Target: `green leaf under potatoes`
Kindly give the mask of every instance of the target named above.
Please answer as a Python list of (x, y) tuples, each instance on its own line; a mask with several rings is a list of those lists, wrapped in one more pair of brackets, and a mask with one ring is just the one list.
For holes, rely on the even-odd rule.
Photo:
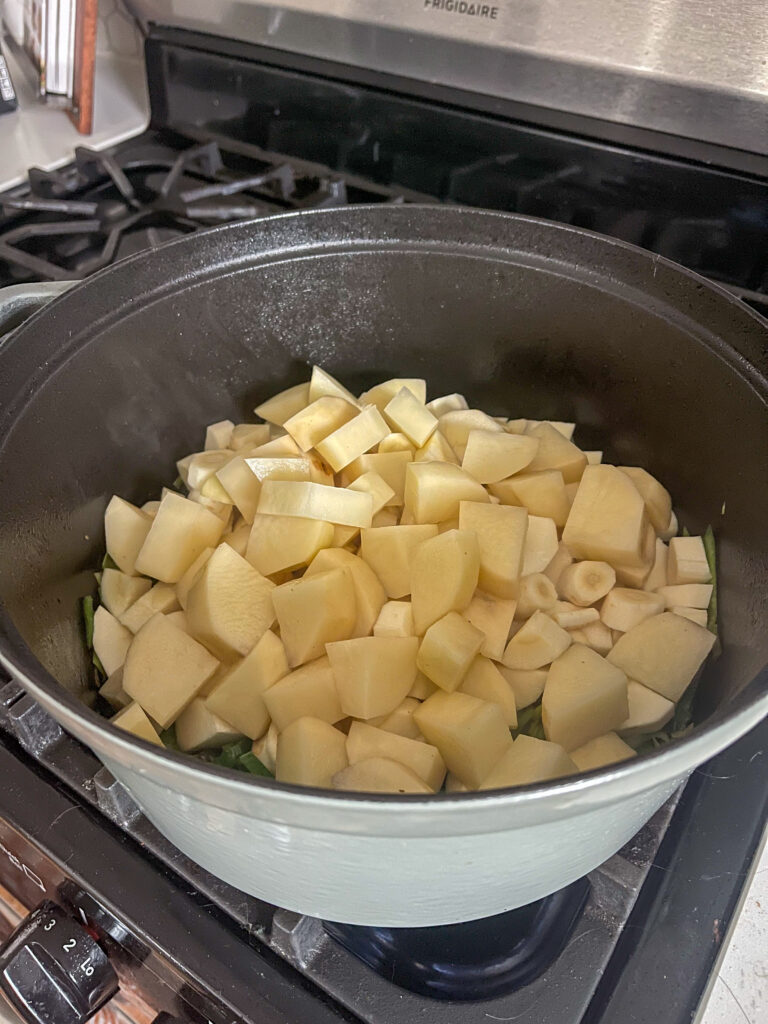
[(523, 734), (539, 739), (546, 739), (542, 719), (542, 711), (541, 700), (535, 704), (520, 710), (518, 713), (518, 721), (516, 730), (512, 730), (515, 736)]

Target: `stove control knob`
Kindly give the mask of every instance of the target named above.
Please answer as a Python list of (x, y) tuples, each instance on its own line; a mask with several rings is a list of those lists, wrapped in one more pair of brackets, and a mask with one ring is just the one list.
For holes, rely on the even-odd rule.
[(26, 1024), (80, 1024), (90, 1019), (118, 989), (117, 976), (104, 951), (84, 927), (52, 901), (45, 901), (29, 914), (0, 949), (0, 989)]

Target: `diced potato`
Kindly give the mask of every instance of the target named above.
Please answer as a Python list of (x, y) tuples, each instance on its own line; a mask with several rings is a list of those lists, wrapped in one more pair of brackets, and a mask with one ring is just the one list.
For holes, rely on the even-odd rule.
[(406, 468), (405, 489), (405, 507), (412, 515), (417, 524), (441, 522), (459, 515), (460, 502), (487, 503), (489, 499), (484, 487), (458, 466), (440, 462), (413, 462)]
[(395, 495), (391, 500), (391, 505), (402, 506), (404, 498), (406, 467), (413, 461), (413, 455), (408, 450), (382, 453), (368, 453), (361, 456), (343, 470), (341, 474), (341, 484), (346, 487), (360, 476), (368, 472), (375, 472), (391, 487)]
[(490, 703), (460, 692), (449, 693), (439, 692), (427, 699), (414, 713), (416, 723), (427, 741), (438, 748), (449, 770), (470, 788), (477, 788), (494, 765), (511, 745), (512, 739), (501, 708), (496, 703)]
[(666, 528), (659, 536), (663, 541), (667, 542), (672, 538), (677, 535), (679, 526), (677, 518), (673, 510), (671, 514), (669, 523)]
[(477, 536), (473, 531), (453, 530), (425, 540), (417, 546), (412, 557), (411, 586), (411, 599), (416, 635), (423, 635), (431, 625), (450, 611), (462, 611), (468, 606), (477, 587), (480, 563), (480, 555)]
[(668, 560), (668, 549), (666, 544), (660, 538), (656, 538), (655, 543), (654, 561), (650, 572), (643, 584), (643, 589), (649, 591), (654, 591), (663, 586), (667, 585), (669, 581), (667, 572)]
[(154, 520), (144, 512), (118, 496), (113, 496), (106, 509), (104, 520), (107, 552), (121, 571), (129, 575), (136, 575), (135, 562), (144, 544)]
[(542, 698), (542, 719), (547, 739), (559, 744), (567, 751), (575, 749), (600, 735), (619, 728), (628, 716), (627, 678), (624, 672), (584, 645), (574, 644), (551, 664)]
[(584, 453), (587, 458), (588, 465), (598, 465), (602, 463), (603, 455), (603, 451), (585, 451)]
[(206, 547), (217, 545), (224, 529), (224, 523), (207, 508), (170, 491), (163, 499), (135, 562), (135, 570), (166, 583), (177, 583), (189, 567)]
[(403, 433), (418, 449), (424, 445), (437, 428), (438, 422), (434, 415), (413, 394), (408, 388), (403, 387), (390, 401), (383, 410), (384, 416), (392, 428)]
[(99, 695), (109, 702), (113, 708), (120, 710), (126, 707), (131, 703), (131, 699), (125, 692), (122, 685), (122, 681), (123, 671), (121, 667), (110, 675), (102, 685), (99, 690)]
[(111, 724), (138, 737), (158, 746), (162, 747), (163, 745), (157, 732), (152, 723), (138, 703), (134, 702), (129, 704), (110, 720)]
[(480, 591), (476, 591), (470, 603), (463, 612), (464, 618), (483, 633), (484, 638), (480, 653), (486, 657), (497, 661), (501, 659), (506, 646), (516, 607), (516, 601), (498, 598)]
[(309, 388), (309, 399), (311, 403), (324, 396), (330, 396), (339, 397), (355, 405), (359, 404), (354, 395), (336, 379), (320, 367), (315, 365), (312, 370)]
[(418, 669), (444, 690), (451, 692), (459, 687), (470, 665), (482, 646), (484, 635), (457, 612), (449, 612), (427, 629), (420, 647), (416, 661)]
[(335, 789), (344, 791), (377, 792), (399, 794), (432, 794), (430, 787), (410, 769), (396, 761), (386, 758), (378, 757), (359, 762), (344, 769), (333, 776), (332, 782)]
[(580, 643), (591, 648), (602, 656), (606, 656), (614, 644), (613, 631), (600, 620), (591, 622), (570, 632), (574, 643)]
[(364, 560), (348, 551), (337, 548), (331, 548), (319, 552), (306, 571), (304, 579), (310, 578), (315, 574), (339, 568), (348, 568), (351, 574), (356, 604), (356, 618), (351, 637), (369, 636), (386, 600), (386, 594), (380, 581)]
[(208, 425), (206, 430), (204, 447), (206, 451), (224, 449), (228, 447), (230, 443), (235, 425), (232, 420), (222, 420)]
[(249, 424), (245, 423), (236, 425), (233, 428), (229, 443), (229, 447), (235, 451), (239, 451), (252, 448), (267, 443), (270, 438), (270, 434), (269, 427), (265, 424)]
[[(215, 547), (206, 547), (190, 566), (176, 585), (176, 594), (178, 602), (182, 609), (186, 608), (187, 599), (189, 592), (201, 570), (215, 550)], [(157, 608), (153, 609), (162, 611), (165, 609)]]
[(133, 639), (132, 633), (126, 628), (103, 606), (99, 606), (94, 613), (93, 638), (93, 648), (108, 676), (114, 673), (123, 666), (127, 652)]
[(103, 605), (115, 616), (119, 618), (133, 603), (149, 591), (152, 584), (150, 580), (142, 577), (130, 576), (119, 570), (105, 568), (102, 572), (99, 587), (100, 598)]
[[(215, 501), (220, 505), (225, 505), (234, 506), (234, 500), (223, 487), (215, 475), (212, 475), (205, 479), (200, 488), (198, 500), (208, 508), (212, 508), (210, 502)], [(191, 491), (189, 495), (191, 497), (195, 492)], [(219, 513), (223, 519), (223, 513)], [(235, 455), (234, 458), (239, 457)]]
[(165, 583), (157, 583), (136, 601), (119, 617), (121, 624), (135, 634), (157, 612), (167, 614), (179, 609), (179, 603), (176, 589), (173, 585)]
[(544, 422), (528, 428), (526, 435), (539, 439), (539, 446), (533, 459), (528, 466), (528, 471), (533, 472), (541, 470), (559, 470), (562, 474), (565, 483), (569, 483), (579, 481), (587, 464), (586, 455), (550, 423)]
[(532, 784), (566, 776), (577, 772), (577, 767), (562, 747), (556, 743), (531, 737), (526, 735), (519, 735), (511, 746), (497, 762), (479, 785), (480, 789), (485, 790)]
[(372, 528), (379, 528), (399, 525), (400, 518), (396, 509), (389, 507), (381, 510), (373, 515), (372, 524)]
[(296, 719), (306, 716), (318, 718), (333, 725), (345, 717), (341, 707), (332, 669), (328, 657), (324, 656), (301, 666), (268, 687), (262, 694), (268, 712), (278, 731), (282, 732)]
[(431, 524), (383, 527), (362, 530), (361, 541), (360, 555), (377, 575), (385, 589), (387, 596), (391, 598), (402, 598), (411, 593), (411, 566), (416, 548), (424, 541), (437, 535), (437, 527)]
[[(217, 472), (216, 478), (230, 496), (238, 510), (247, 522), (252, 522), (258, 503), (261, 485), (259, 480), (250, 469), (244, 457), (236, 456)], [(298, 463), (299, 459), (286, 461)]]
[(671, 701), (631, 678), (628, 682), (628, 696), (629, 714), (617, 731), (621, 736), (630, 738), (659, 731), (669, 722), (675, 712), (675, 704)]
[(353, 418), (325, 437), (315, 445), (318, 452), (335, 472), (340, 471), (379, 443), (389, 432), (388, 426), (375, 406), (366, 407)]
[(214, 684), (204, 700), (209, 711), (223, 719), (239, 732), (255, 740), (263, 735), (269, 724), (269, 717), (263, 697), (264, 693), (275, 683), (287, 675), (289, 668), (282, 641), (269, 629), (246, 656), (221, 672), (212, 680)]
[(553, 428), (567, 440), (572, 440), (576, 424), (573, 422), (544, 420), (527, 420), (526, 433), (532, 432), (534, 428), (542, 424), (545, 424)]
[(479, 585), (484, 591), (502, 598), (516, 598), (529, 517), (523, 508), (490, 504), (486, 505), (473, 501), (461, 501), (459, 507), (459, 522), (461, 531), (474, 531), (477, 535), (480, 554)]
[(396, 451), (405, 451), (413, 454), (416, 450), (414, 446), (404, 433), (394, 432), (387, 435), (379, 444), (377, 449), (378, 453), (384, 453)]
[(670, 609), (674, 614), (678, 614), (703, 627), (707, 627), (708, 623), (708, 614), (706, 610), (702, 609), (683, 606), (675, 606)]
[(580, 771), (588, 771), (626, 760), (635, 756), (635, 751), (614, 732), (610, 732), (595, 738), (571, 752), (570, 757)]
[(294, 569), (308, 565), (320, 550), (331, 545), (334, 538), (334, 528), (331, 523), (316, 519), (306, 519), (256, 513), (252, 524), (245, 556), (248, 562), (265, 576), (287, 569)]
[(608, 465), (586, 467), (563, 534), (562, 539), (575, 558), (605, 561), (614, 566), (642, 566), (644, 562), (644, 549), (646, 514), (643, 499), (627, 475), (615, 467)]
[(414, 740), (422, 740), (423, 738), (413, 716), (414, 712), (420, 705), (419, 701), (411, 697), (406, 697), (390, 714), (384, 717), (379, 726), (380, 729)]
[(336, 487), (308, 482), (265, 480), (262, 485), (257, 511), (264, 514), (324, 520), (334, 524), (366, 528), (370, 527), (373, 513), (373, 500), (370, 494)]
[(596, 607), (579, 607), (569, 602), (557, 601), (555, 605), (547, 612), (560, 627), (570, 630), (579, 629), (600, 619), (600, 613)]
[(714, 634), (683, 617), (668, 611), (645, 620), (621, 637), (608, 655), (608, 660), (625, 672), (628, 677), (642, 683), (673, 702), (679, 700), (710, 652), (715, 639)]
[(386, 406), (402, 389), (408, 390), (420, 404), (424, 404), (426, 400), (426, 380), (418, 378), (393, 378), (379, 384), (360, 395), (359, 400), (360, 404), (374, 404), (382, 414)]
[(419, 462), (443, 462), (458, 465), (458, 458), (448, 442), (438, 429), (429, 438), (425, 445), (415, 450), (412, 461)]
[(439, 692), (439, 688), (421, 672), (417, 670), (416, 678), (408, 694), (408, 698), (414, 698), (420, 701), (425, 700), (435, 692)]
[(373, 513), (374, 517), (390, 504), (395, 495), (393, 490), (379, 474), (370, 471), (360, 476), (349, 485), (349, 489), (371, 494), (373, 501)]
[(268, 422), (282, 427), (285, 422), (308, 405), (310, 401), (309, 394), (310, 387), (307, 381), (280, 392), (259, 405), (254, 410), (255, 414)]
[(452, 394), (441, 396), (426, 403), (427, 407), (433, 415), (439, 419), (443, 415), (452, 411), (468, 409), (468, 402), (464, 396), (453, 392)]
[(410, 769), (429, 786), (434, 793), (442, 786), (446, 771), (445, 764), (437, 748), (433, 745), (360, 722), (352, 722), (346, 742), (347, 755), (350, 764), (378, 757), (388, 758), (404, 765)]
[(459, 459), (463, 459), (470, 432), (474, 430), (483, 430), (498, 433), (504, 432), (504, 428), (494, 419), (478, 409), (449, 411), (438, 418), (439, 429)]
[(507, 725), (512, 728), (517, 727), (517, 717), (515, 692), (496, 666), (491, 660), (478, 654), (473, 660), (466, 672), (459, 688), (459, 692), (466, 693), (477, 698), (497, 704), (501, 707)]
[(373, 636), (392, 637), (415, 636), (411, 603), (404, 601), (387, 601), (382, 607), (373, 628)]
[(291, 722), (279, 736), (277, 743), (275, 776), (278, 781), (307, 786), (331, 788), (333, 776), (348, 766), (345, 735), (327, 722), (318, 718), (304, 716)]
[(518, 711), (535, 703), (539, 700), (543, 692), (548, 672), (547, 669), (526, 670), (510, 669), (500, 663), (497, 667), (504, 678), (512, 689), (514, 694), (516, 707)]
[(276, 767), (277, 744), (279, 736), (278, 731), (274, 723), (271, 723), (266, 733), (252, 744), (252, 752), (271, 773), (274, 774)]
[(601, 607), (600, 617), (606, 626), (614, 630), (626, 632), (648, 617), (658, 614), (664, 610), (665, 605), (664, 600), (660, 595), (645, 591), (627, 588), (615, 588), (606, 595)]
[[(545, 470), (543, 471), (521, 473), (489, 487), (491, 494), (498, 496), (504, 504), (522, 506), (532, 515), (553, 519), (557, 527), (564, 527), (571, 507), (561, 472), (557, 470)], [(516, 435), (504, 435), (513, 439)]]
[(186, 615), (190, 632), (219, 656), (225, 659), (247, 654), (276, 619), (271, 597), (275, 585), (226, 544), (220, 544), (203, 566), (187, 597)]
[(527, 528), (525, 539), (521, 575), (526, 576), (534, 573), (543, 572), (552, 561), (558, 551), (558, 539), (557, 526), (551, 518), (528, 515)]
[(191, 635), (185, 613), (183, 610), (177, 610), (166, 614), (166, 620), (177, 628)]
[(241, 734), (229, 724), (210, 711), (203, 698), (198, 697), (193, 700), (178, 717), (174, 725), (177, 743), (182, 751), (192, 752), (207, 749), (218, 748), (239, 738)]
[(574, 563), (564, 569), (560, 575), (557, 590), (561, 597), (573, 604), (583, 607), (592, 605), (605, 596), (616, 584), (616, 572), (608, 562), (587, 560)]
[(160, 505), (160, 500), (152, 500), (146, 502), (142, 505), (140, 510), (153, 519), (156, 514)]
[(455, 776), (449, 772), (446, 777), (445, 786), (445, 791), (448, 793), (455, 793), (470, 792), (469, 788)]
[(515, 669), (537, 669), (549, 664), (561, 655), (571, 644), (571, 636), (543, 612), (537, 610), (533, 615), (509, 641), (502, 660), (507, 667)]
[(357, 405), (337, 396), (324, 396), (315, 400), (288, 419), (283, 425), (286, 431), (302, 451), (306, 452), (315, 447), (327, 437), (358, 415), (359, 409)]
[(359, 528), (355, 527), (342, 526), (334, 525), (334, 531), (333, 542), (332, 546), (342, 548), (354, 545), (359, 537), (360, 532)]
[(548, 577), (541, 573), (534, 573), (520, 579), (515, 619), (529, 619), (537, 610), (548, 611), (554, 608), (557, 602), (557, 592), (554, 585)]
[(246, 454), (252, 458), (283, 458), (300, 457), (304, 454), (299, 446), (289, 434), (284, 433), (256, 447), (250, 449)]
[(617, 467), (629, 477), (643, 498), (648, 517), (657, 533), (662, 533), (669, 523), (672, 511), (670, 494), (653, 476), (644, 469), (639, 467), (625, 467)]
[(226, 449), (207, 451), (193, 454), (187, 466), (187, 474), (186, 485), (189, 490), (199, 490), (205, 481), (229, 462), (234, 456), (232, 451)]
[(368, 719), (391, 713), (407, 696), (416, 677), (416, 659), (419, 643), (416, 637), (364, 637), (339, 642), (329, 643), (326, 648), (332, 669), (343, 713), (359, 719)]
[(708, 608), (713, 590), (712, 584), (701, 584), (689, 583), (671, 586), (663, 586), (656, 592), (664, 601), (667, 608), (684, 607), (703, 609)]
[(655, 562), (656, 551), (655, 544), (657, 539), (651, 522), (646, 522), (642, 551), (642, 563), (638, 566), (615, 565), (616, 582), (621, 586), (645, 589), (646, 581)]
[(355, 589), (352, 573), (348, 567), (342, 567), (281, 584), (272, 593), (272, 599), (289, 665), (295, 667), (324, 655), (326, 643), (350, 638), (355, 627), (357, 616)]
[(197, 641), (168, 622), (159, 612), (141, 628), (134, 638), (126, 657), (123, 674), (123, 687), (126, 693), (141, 706), (162, 729), (167, 728), (199, 693), (219, 666), (219, 662)]
[[(525, 469), (533, 459), (539, 446), (538, 439), (531, 437), (490, 430), (471, 430), (467, 437), (465, 450), (462, 462), (462, 468), (482, 484), (495, 484)], [(491, 487), (491, 493), (496, 493)]]
[(699, 535), (689, 537), (673, 537), (669, 543), (669, 553), (667, 571), (669, 585), (708, 584), (711, 580), (711, 574), (702, 539)]
[[(242, 557), (246, 557), (247, 550), (251, 532), (251, 524), (243, 520), (234, 530), (227, 534), (223, 535), (222, 542), (231, 547), (236, 553)], [(181, 580), (177, 587), (181, 584)]]

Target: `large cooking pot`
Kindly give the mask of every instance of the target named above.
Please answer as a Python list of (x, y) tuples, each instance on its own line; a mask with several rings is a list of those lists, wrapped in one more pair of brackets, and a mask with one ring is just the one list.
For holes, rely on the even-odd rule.
[[(387, 207), (296, 214), (215, 229), (136, 256), (80, 284), (32, 317), (0, 346), (0, 651), (9, 671), (63, 726), (93, 749), (131, 793), (154, 824), (185, 853), (228, 882), (267, 901), (298, 911), (348, 922), (400, 926), (448, 923), (492, 914), (540, 898), (591, 870), (628, 840), (691, 771), (755, 725), (768, 710), (768, 436), (765, 322), (719, 288), (647, 252), (579, 230), (521, 217), (441, 207)], [(174, 460), (200, 445), (202, 424), (222, 418), (246, 418), (260, 399), (307, 377), (309, 363), (319, 363), (356, 390), (393, 375), (427, 377), (432, 395), (457, 390), (491, 413), (578, 421), (581, 445), (605, 450), (608, 461), (645, 466), (671, 489), (681, 521), (696, 533), (712, 522), (719, 540), (721, 656), (706, 668), (696, 701), (698, 727), (689, 736), (650, 755), (564, 781), (478, 794), (399, 797), (323, 792), (233, 774), (148, 745), (112, 727), (77, 699), (87, 674), (78, 608), (103, 550), (102, 512), (114, 492), (141, 504), (175, 476)]]

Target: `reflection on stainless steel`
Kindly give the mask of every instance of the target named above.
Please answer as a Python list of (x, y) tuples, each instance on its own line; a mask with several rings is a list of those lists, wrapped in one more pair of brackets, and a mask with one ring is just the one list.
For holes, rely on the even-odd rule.
[(452, 0), (294, 0), (277, 5), (257, 0), (232, 0), (211, 5), (206, 0), (129, 0), (142, 20), (184, 27), (567, 112), (666, 132), (768, 155), (768, 4), (763, 0), (734, 0), (718, 5), (691, 0), (498, 0), (493, 4)]

